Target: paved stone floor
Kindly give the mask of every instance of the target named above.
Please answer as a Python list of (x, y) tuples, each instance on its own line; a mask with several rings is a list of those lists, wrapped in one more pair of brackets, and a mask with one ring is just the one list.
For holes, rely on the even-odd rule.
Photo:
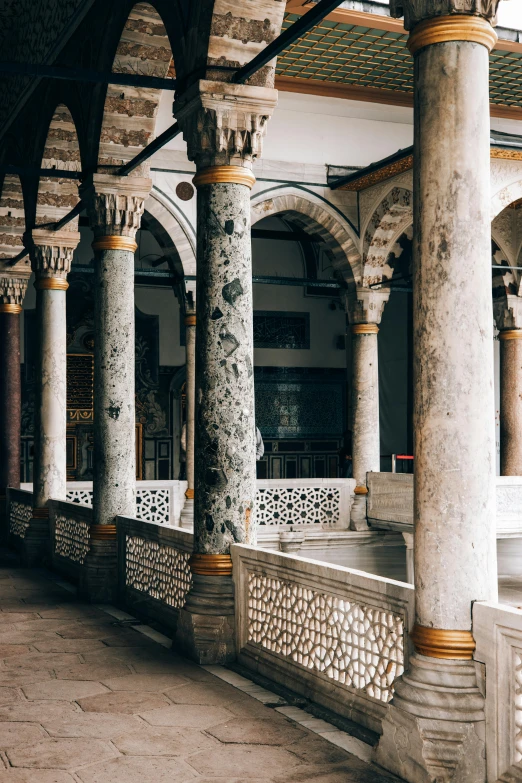
[(195, 664), (174, 655), (172, 651), (103, 610), (78, 602), (73, 592), (56, 582), (50, 573), (0, 567), (0, 783), (182, 783), (193, 780), (202, 783), (385, 783), (395, 780), (379, 769), (366, 763)]

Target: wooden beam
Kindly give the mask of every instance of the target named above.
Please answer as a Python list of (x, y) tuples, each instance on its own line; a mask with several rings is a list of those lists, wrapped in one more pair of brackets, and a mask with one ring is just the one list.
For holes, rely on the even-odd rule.
[[(331, 82), (315, 79), (305, 79), (297, 77), (275, 76), (275, 87), (281, 91), (366, 102), (413, 108), (413, 93), (408, 93), (397, 91), (364, 87), (336, 82)], [(522, 121), (522, 107), (491, 104), (490, 109), (491, 117)]]

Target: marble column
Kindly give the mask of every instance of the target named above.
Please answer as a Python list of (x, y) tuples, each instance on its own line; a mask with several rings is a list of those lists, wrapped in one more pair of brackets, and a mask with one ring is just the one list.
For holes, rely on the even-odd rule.
[[(489, 52), (497, 38), (488, 20), (497, 4), (488, 0), (406, 0), (401, 4), (410, 33), (409, 45), (415, 60), (414, 178), (414, 400), (415, 467), (414, 494), (415, 625), (410, 637), (415, 647), (408, 672), (396, 682), (394, 698), (385, 718), (376, 761), (406, 780), (416, 783), (485, 783), (484, 704), (473, 659), (472, 602), (497, 599), (495, 520), (495, 463), (491, 279), (490, 172), (488, 70)], [(428, 17), (453, 10), (461, 12), (451, 16)], [(477, 16), (462, 15), (467, 8)]]
[(27, 276), (21, 277), (4, 273), (0, 277), (0, 524), (0, 539), (5, 540), (8, 535), (5, 504), (7, 487), (20, 488), (21, 436), (21, 380), (20, 357), (20, 320), (23, 301), (28, 281)]
[(189, 158), (195, 160), (198, 172), (194, 180), (198, 193), (197, 216), (197, 304), (195, 390), (194, 550), (191, 562), (193, 584), (178, 622), (177, 644), (187, 654), (201, 663), (221, 663), (235, 658), (234, 603), (230, 544), (255, 542), (255, 503), (256, 483), (253, 349), (252, 275), (250, 221), (250, 191), (255, 181), (252, 171), (253, 160), (261, 153), (261, 140), (267, 121), (275, 106), (277, 93), (272, 89), (204, 81), (194, 85), (174, 104), (174, 112), (187, 140)]
[(182, 527), (189, 529), (193, 528), (194, 514), (194, 470), (195, 466), (194, 455), (195, 415), (195, 370), (196, 312), (188, 312), (185, 318), (186, 370), (186, 469), (187, 489), (185, 493), (185, 502), (181, 514), (181, 521)]
[(23, 543), (23, 557), (26, 564), (33, 564), (46, 556), (49, 542), (48, 499), (66, 500), (66, 416), (67, 398), (66, 393), (67, 379), (66, 356), (66, 291), (68, 287), (67, 276), (70, 270), (74, 251), (80, 239), (79, 232), (65, 231), (54, 232), (43, 229), (34, 229), (32, 233), (31, 262), (35, 277), (34, 286), (36, 290), (36, 324), (37, 346), (35, 376), (35, 412), (33, 478), (33, 516)]
[(378, 325), (381, 319), (384, 306), (389, 297), (389, 292), (359, 289), (347, 299), (347, 310), (352, 332), (352, 385), (351, 389), (352, 409), (352, 455), (353, 477), (356, 481), (355, 496), (351, 512), (351, 529), (356, 530), (368, 530), (366, 509), (367, 503), (367, 472), (380, 472), (379, 382), (378, 363)]
[(87, 206), (90, 222), (95, 238), (93, 243), (95, 275), (94, 286), (95, 318), (94, 351), (94, 424), (93, 525), (91, 529), (92, 546), (87, 567), (88, 574), (83, 590), (93, 600), (112, 600), (116, 588), (114, 562), (116, 555), (116, 516), (136, 516), (135, 332), (134, 297), (134, 255), (137, 248), (135, 236), (140, 224), (146, 198), (153, 183), (147, 178), (118, 177), (108, 174), (94, 174), (81, 188), (80, 193)]
[(502, 476), (522, 476), (522, 328), (504, 328), (499, 332), (500, 350), (500, 471)]

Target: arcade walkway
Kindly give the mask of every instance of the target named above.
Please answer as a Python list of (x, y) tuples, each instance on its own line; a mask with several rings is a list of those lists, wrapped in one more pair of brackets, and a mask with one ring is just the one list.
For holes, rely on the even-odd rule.
[(183, 783), (187, 781), (222, 783), (388, 783), (395, 779), (276, 711), (278, 696), (271, 707), (165, 648), (166, 638), (149, 629), (154, 639), (134, 629), (122, 613), (109, 607), (107, 611), (78, 602), (68, 586), (55, 581), (49, 572), (24, 570), (4, 565), (0, 569), (0, 783)]

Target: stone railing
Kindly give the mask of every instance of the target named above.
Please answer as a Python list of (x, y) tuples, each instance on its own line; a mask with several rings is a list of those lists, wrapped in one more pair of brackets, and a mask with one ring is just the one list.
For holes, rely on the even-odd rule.
[(186, 596), (191, 584), (191, 574), (188, 562), (193, 549), (193, 534), (183, 530), (134, 519), (118, 517), (117, 522), (118, 548), (118, 593), (120, 602), (137, 614), (160, 621), (168, 627), (175, 628), (179, 609), (184, 605)]
[[(374, 526), (405, 531), (413, 529), (413, 474), (368, 473), (368, 519)], [(522, 477), (496, 477), (496, 522), (498, 539), (522, 537)]]
[(408, 656), (407, 634), (413, 621), (414, 591), (410, 585), (369, 575), (340, 566), (330, 565), (291, 555), (266, 551), (242, 545), (233, 545), (232, 552), (236, 602), (236, 631), (239, 663), (305, 696), (313, 695), (313, 700), (333, 711), (379, 732), (388, 701), (392, 698), (394, 680), (403, 672)]
[(29, 526), (33, 507), (32, 492), (20, 489), (7, 488), (7, 503), (9, 522), (9, 530), (10, 534), (18, 539), (25, 539), (26, 530)]
[(349, 479), (296, 479), (292, 480), (257, 480), (256, 519), (261, 536), (265, 526), (305, 526), (312, 527), (319, 526), (323, 528), (345, 530), (349, 528), (352, 499), (356, 481)]
[(51, 561), (54, 569), (66, 575), (78, 584), (82, 581), (83, 568), (90, 549), (90, 530), (93, 519), (93, 513), (91, 507), (68, 501), (60, 501), (52, 500), (49, 504), (49, 508), (51, 551)]
[(475, 660), (481, 664), (483, 679), (487, 683), (486, 694), (486, 736), (487, 780), (493, 783), (500, 780), (513, 783), (522, 780), (522, 610), (486, 602), (482, 603), (476, 602), (473, 607), (473, 634), (476, 641)]

